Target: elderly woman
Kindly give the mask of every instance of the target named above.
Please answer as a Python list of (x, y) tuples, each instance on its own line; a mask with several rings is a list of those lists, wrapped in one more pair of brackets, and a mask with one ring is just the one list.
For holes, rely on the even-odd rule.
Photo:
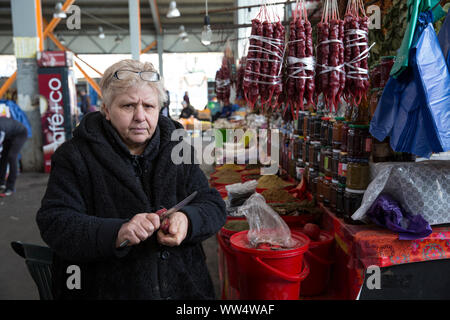
[[(172, 149), (180, 142), (171, 140), (171, 135), (174, 130), (183, 128), (180, 124), (166, 117), (159, 117), (159, 110), (167, 98), (158, 74), (150, 63), (143, 63), (132, 60), (123, 60), (113, 65), (106, 70), (100, 84), (103, 98), (102, 111), (87, 114), (74, 132), (74, 137), (62, 145), (52, 157), (52, 168), (47, 189), (37, 216), (37, 222), (44, 240), (54, 252), (53, 271), (53, 294), (57, 299), (214, 299), (214, 289), (209, 275), (201, 242), (216, 233), (225, 223), (226, 214), (223, 200), (215, 189), (210, 189), (206, 178), (197, 165), (188, 163), (176, 164), (171, 160)], [(155, 212), (162, 207), (170, 208), (194, 192), (198, 192), (194, 200), (169, 217), (170, 226), (167, 234), (160, 229), (160, 218)], [(80, 286), (73, 285), (77, 278), (71, 277), (72, 265), (79, 266)], [(129, 244), (122, 248), (121, 244), (127, 240)]]

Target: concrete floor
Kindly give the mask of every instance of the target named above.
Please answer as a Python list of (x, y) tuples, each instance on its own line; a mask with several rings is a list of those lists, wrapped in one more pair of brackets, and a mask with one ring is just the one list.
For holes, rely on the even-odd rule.
[[(24, 173), (19, 176), (16, 185), (17, 192), (12, 196), (7, 198), (0, 198), (0, 300), (34, 300), (39, 299), (38, 290), (27, 269), (23, 259), (16, 254), (12, 249), (10, 245), (11, 241), (18, 241), (41, 245), (45, 245), (40, 236), (39, 230), (35, 221), (35, 215), (40, 206), (40, 203), (45, 191), (48, 178), (48, 174), (40, 173)], [(217, 241), (215, 237), (211, 237), (203, 243), (211, 276), (213, 280), (216, 291), (216, 296), (220, 299), (219, 290), (218, 259), (217, 252)], [(209, 166), (203, 166), (202, 169), (208, 176), (213, 169)]]

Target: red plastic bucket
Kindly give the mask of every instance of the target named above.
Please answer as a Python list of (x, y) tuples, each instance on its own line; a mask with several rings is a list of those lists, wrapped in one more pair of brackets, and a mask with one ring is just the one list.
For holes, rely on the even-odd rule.
[[(222, 227), (217, 236), (218, 241), (221, 252), (219, 252), (219, 265), (221, 268), (221, 272), (220, 272), (222, 280), (222, 299), (239, 299), (238, 281), (238, 277), (239, 269), (237, 265), (236, 259), (235, 252), (231, 247), (230, 242), (230, 237), (237, 232), (232, 230), (227, 229), (224, 227)], [(244, 221), (246, 220), (245, 217), (228, 217), (226, 222), (235, 220)]]
[(249, 300), (298, 300), (301, 282), (309, 275), (309, 269), (307, 264), (303, 258), (304, 254), (308, 249), (310, 241), (306, 235), (300, 233), (292, 232), (292, 238), (299, 241), (299, 245), (293, 249), (281, 250), (260, 250), (248, 247), (247, 231), (243, 231), (235, 234), (230, 238), (231, 246), (236, 252), (236, 256), (239, 267), (239, 289), (240, 299)]
[(321, 230), (319, 241), (311, 241), (309, 249), (305, 254), (305, 259), (308, 263), (310, 268), (310, 275), (303, 281), (301, 291), (301, 296), (314, 296), (322, 294), (326, 291), (330, 278), (331, 267), (334, 262), (332, 259), (333, 253), (333, 247), (334, 239), (333, 235), (326, 231)]

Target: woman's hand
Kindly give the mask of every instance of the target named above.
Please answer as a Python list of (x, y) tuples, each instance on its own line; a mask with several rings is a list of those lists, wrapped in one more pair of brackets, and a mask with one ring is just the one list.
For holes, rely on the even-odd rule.
[(140, 213), (142, 214), (137, 214), (128, 222), (122, 225), (118, 233), (116, 244), (116, 248), (119, 248), (120, 244), (125, 240), (129, 240), (128, 246), (139, 244), (140, 242), (145, 240), (153, 234), (160, 226), (160, 219), (158, 215), (154, 213)]
[(171, 215), (168, 219), (169, 223), (168, 233), (164, 233), (164, 231), (160, 229), (157, 233), (157, 239), (160, 244), (172, 247), (172, 246), (176, 246), (180, 245), (182, 241), (186, 238), (187, 233), (189, 224), (189, 221), (186, 215), (182, 212), (177, 211)]

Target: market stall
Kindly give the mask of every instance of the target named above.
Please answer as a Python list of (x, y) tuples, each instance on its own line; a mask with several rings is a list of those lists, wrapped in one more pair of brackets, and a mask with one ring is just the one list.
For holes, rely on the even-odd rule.
[[(313, 27), (303, 1), (298, 1), (287, 28), (270, 11), (270, 6), (263, 6), (258, 16), (253, 19), (245, 65), (238, 72), (237, 86), (244, 96), (248, 111), (237, 125), (226, 124), (223, 128), (258, 132), (249, 138), (250, 142), (221, 140), (220, 148), (229, 143), (240, 156), (229, 157), (222, 152), (209, 183), (221, 193), (227, 205), (228, 221), (217, 236), (219, 243), (219, 267), (223, 299), (356, 299), (365, 283), (367, 269), (374, 266), (381, 268), (450, 258), (450, 168), (448, 160), (420, 162), (418, 158), (449, 150), (450, 82), (448, 59), (444, 54), (449, 39), (439, 42), (432, 23), (444, 18), (446, 13), (438, 3), (414, 1), (415, 14), (408, 18), (403, 42), (410, 42), (398, 50), (411, 56), (409, 62), (400, 57), (382, 55), (369, 66), (369, 54), (375, 44), (369, 42), (368, 18), (362, 0), (349, 0), (343, 13), (335, 0), (326, 0), (322, 5), (322, 20)], [(274, 163), (278, 166), (277, 174), (265, 175), (261, 171)], [(256, 157), (251, 157), (252, 138), (257, 146)], [(440, 32), (444, 32), (450, 25), (448, 14)], [(408, 95), (414, 87), (416, 91), (413, 102)], [(438, 269), (446, 283), (449, 276), (442, 270)], [(428, 44), (433, 45), (434, 53), (429, 55)], [(432, 79), (439, 72), (438, 83)]]

